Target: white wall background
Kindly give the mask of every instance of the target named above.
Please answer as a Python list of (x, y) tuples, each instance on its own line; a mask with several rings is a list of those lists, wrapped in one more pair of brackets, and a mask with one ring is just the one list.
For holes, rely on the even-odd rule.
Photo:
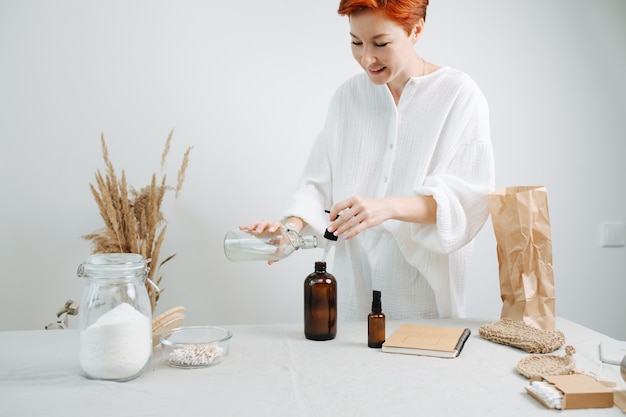
[[(0, 0), (0, 284), (0, 330), (43, 329), (68, 298), (80, 299), (84, 283), (76, 276), (76, 267), (90, 254), (91, 246), (80, 237), (103, 225), (89, 190), (96, 169), (103, 169), (99, 137), (104, 132), (116, 170), (125, 170), (132, 185), (142, 187), (159, 168), (160, 156), (169, 130), (176, 128), (167, 170), (172, 185), (186, 146), (194, 146), (181, 197), (168, 195), (162, 209), (169, 224), (163, 254), (178, 254), (163, 270), (165, 291), (159, 303), (159, 312), (181, 304), (187, 308), (187, 324), (221, 324), (301, 321), (302, 282), (322, 253), (318, 250), (302, 252), (269, 268), (265, 263), (229, 263), (222, 253), (222, 239), (226, 230), (259, 218), (277, 218), (322, 123), (330, 95), (345, 78), (360, 71), (350, 54), (347, 20), (336, 15), (337, 0), (285, 0), (230, 2), (191, 0), (164, 1)], [(625, 340), (626, 249), (600, 247), (601, 224), (626, 219), (626, 27), (626, 2), (622, 0), (568, 0), (509, 2), (498, 0), (432, 0), (419, 52), (429, 61), (462, 69), (478, 82), (490, 102), (498, 187), (517, 185), (546, 185), (549, 191), (558, 315)], [(471, 316), (498, 318), (500, 305), (495, 242), (490, 220), (478, 238), (467, 307)]]

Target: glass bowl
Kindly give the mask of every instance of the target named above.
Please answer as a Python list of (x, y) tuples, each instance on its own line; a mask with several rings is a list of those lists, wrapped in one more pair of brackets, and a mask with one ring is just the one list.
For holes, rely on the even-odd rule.
[(189, 326), (177, 328), (163, 333), (158, 337), (161, 343), (162, 357), (165, 363), (173, 367), (180, 368), (203, 368), (220, 363), (228, 353), (230, 340), (232, 336), (231, 332), (225, 329), (219, 327), (205, 326)]

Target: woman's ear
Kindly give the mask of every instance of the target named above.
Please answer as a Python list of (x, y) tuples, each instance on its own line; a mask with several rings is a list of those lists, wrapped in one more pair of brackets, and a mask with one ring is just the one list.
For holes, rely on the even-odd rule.
[(420, 19), (417, 23), (413, 28), (411, 32), (411, 36), (413, 37), (413, 42), (416, 42), (420, 36), (422, 34), (425, 22), (424, 19)]

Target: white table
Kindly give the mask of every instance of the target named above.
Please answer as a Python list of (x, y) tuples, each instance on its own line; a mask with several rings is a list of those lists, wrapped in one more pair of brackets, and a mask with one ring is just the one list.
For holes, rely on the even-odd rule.
[[(416, 323), (470, 327), (472, 334), (459, 358), (444, 359), (384, 353), (367, 347), (367, 322), (339, 323), (337, 337), (334, 341), (318, 342), (305, 340), (301, 324), (223, 326), (233, 331), (229, 355), (222, 363), (205, 369), (185, 370), (170, 368), (162, 362), (159, 349), (155, 349), (150, 368), (137, 379), (122, 383), (90, 380), (82, 376), (78, 361), (79, 339), (77, 330), (0, 332), (0, 416), (12, 417), (23, 416), (152, 416), (313, 416), (317, 417), (378, 416), (555, 416), (560, 412), (546, 409), (524, 391), (527, 379), (515, 371), (516, 363), (529, 353), (487, 341), (478, 336), (478, 326), (495, 320), (421, 320)], [(624, 389), (618, 366), (604, 364), (599, 359), (598, 348), (600, 341), (608, 337), (567, 320), (557, 319), (557, 328), (566, 334), (566, 343), (576, 348), (577, 368), (614, 380)], [(610, 409), (566, 410), (567, 416), (624, 416), (616, 406)], [(387, 321), (388, 335), (402, 323)], [(564, 355), (562, 347), (556, 354)]]

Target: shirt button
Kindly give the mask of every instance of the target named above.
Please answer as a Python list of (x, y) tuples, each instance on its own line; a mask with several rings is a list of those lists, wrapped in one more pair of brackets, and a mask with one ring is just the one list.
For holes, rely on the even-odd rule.
[(394, 144), (392, 142), (389, 146), (389, 149), (393, 149), (394, 148)]
[(387, 183), (388, 179), (388, 177), (384, 177), (383, 182), (386, 183)]

